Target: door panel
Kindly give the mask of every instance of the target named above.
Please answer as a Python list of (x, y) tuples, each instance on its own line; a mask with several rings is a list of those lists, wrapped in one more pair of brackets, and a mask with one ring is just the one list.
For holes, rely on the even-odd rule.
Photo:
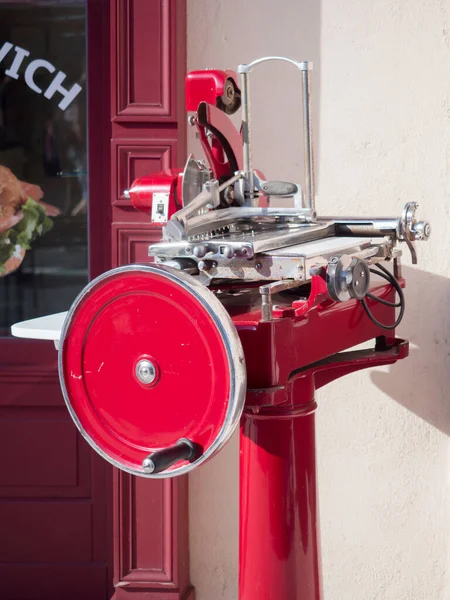
[[(117, 18), (120, 25), (115, 40), (117, 44), (117, 70), (113, 73), (112, 118), (116, 121), (136, 121), (141, 122), (176, 121), (175, 108), (175, 88), (169, 78), (171, 68), (175, 65), (173, 47), (176, 20), (185, 7), (179, 2), (177, 7), (172, 0), (155, 0), (151, 2), (147, 0), (114, 0)], [(183, 45), (181, 51), (185, 54)]]
[(1, 599), (7, 600), (11, 598), (23, 600), (80, 600), (96, 600), (106, 598), (105, 591), (107, 585), (104, 564), (79, 565), (75, 566), (68, 564), (27, 564), (20, 565), (14, 564), (0, 565), (0, 575), (5, 595)]
[[(134, 210), (123, 193), (136, 177), (183, 165), (186, 155), (186, 115), (184, 111), (184, 81), (186, 70), (186, 1), (180, 0), (112, 0), (111, 29), (111, 58), (112, 138), (111, 142), (112, 264), (118, 266), (138, 262), (148, 262), (148, 244), (161, 240), (161, 226), (150, 222), (149, 216)], [(189, 583), (187, 487), (187, 477), (179, 477), (174, 480), (145, 480), (114, 470), (113, 488), (114, 506), (114, 566), (115, 600), (193, 600), (194, 592)]]
[(147, 130), (148, 139), (116, 139), (111, 142), (112, 164), (116, 166), (112, 173), (116, 175), (112, 182), (112, 202), (114, 206), (130, 208), (130, 201), (124, 195), (124, 191), (130, 187), (134, 180), (151, 173), (163, 171), (177, 164), (176, 157), (176, 139), (166, 139), (148, 140), (153, 133)]
[[(0, 0), (0, 164), (8, 167), (19, 180), (38, 185), (43, 193), (42, 201), (59, 209), (50, 232), (32, 242), (19, 269), (0, 278), (0, 451), (3, 460), (0, 470), (0, 571), (2, 600), (107, 600), (112, 596), (111, 469), (91, 449), (78, 433), (69, 415), (61, 395), (57, 373), (57, 354), (52, 343), (13, 339), (9, 335), (9, 327), (15, 321), (65, 310), (90, 278), (109, 266), (109, 252), (103, 252), (102, 245), (109, 242), (110, 234), (105, 233), (105, 208), (109, 203), (109, 175), (100, 166), (107, 156), (109, 134), (108, 117), (104, 118), (105, 94), (109, 101), (109, 80), (98, 75), (103, 64), (109, 60), (109, 0), (54, 2), (47, 0), (5, 2)], [(25, 51), (22, 63), (15, 74), (13, 65), (17, 47)], [(87, 102), (89, 106), (89, 181), (87, 177)], [(65, 107), (60, 105), (76, 84), (81, 88)], [(97, 231), (88, 240), (88, 211)], [(47, 93), (59, 72), (64, 74), (53, 94)], [(91, 81), (87, 98), (87, 79)]]
[[(81, 594), (88, 600), (106, 600), (109, 596), (110, 578), (108, 566), (110, 551), (110, 532), (108, 515), (109, 485), (107, 467), (101, 459), (92, 453), (77, 431), (62, 400), (56, 372), (55, 349), (44, 342), (23, 347), (30, 363), (10, 365), (2, 359), (10, 340), (0, 343), (0, 452), (3, 458), (0, 473), (0, 574), (2, 578), (2, 600), (79, 598)], [(48, 352), (54, 358), (48, 363), (39, 361), (39, 354)]]

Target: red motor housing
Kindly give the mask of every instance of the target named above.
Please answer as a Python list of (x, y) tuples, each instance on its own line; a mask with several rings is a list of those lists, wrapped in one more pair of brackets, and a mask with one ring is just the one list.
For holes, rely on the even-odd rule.
[(180, 169), (168, 169), (166, 171), (145, 176), (135, 180), (128, 192), (132, 204), (135, 209), (147, 213), (151, 216), (151, 221), (155, 223), (164, 223), (168, 221), (172, 215), (180, 209), (182, 205), (181, 194), (181, 180), (183, 171)]

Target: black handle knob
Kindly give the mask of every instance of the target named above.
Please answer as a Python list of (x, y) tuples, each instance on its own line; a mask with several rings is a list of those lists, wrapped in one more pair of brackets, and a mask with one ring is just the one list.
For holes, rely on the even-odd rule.
[(154, 452), (144, 459), (142, 464), (144, 472), (148, 474), (154, 474), (162, 472), (181, 460), (186, 460), (191, 461), (197, 458), (198, 452), (197, 446), (188, 439), (182, 438), (173, 446)]

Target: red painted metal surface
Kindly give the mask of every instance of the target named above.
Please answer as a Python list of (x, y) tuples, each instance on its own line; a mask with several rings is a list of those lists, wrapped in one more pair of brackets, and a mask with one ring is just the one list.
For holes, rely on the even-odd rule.
[(296, 401), (296, 406), (269, 412), (269, 410), (258, 413), (246, 412), (241, 420), (240, 449), (240, 555), (239, 600), (321, 600), (320, 544), (318, 522), (318, 505), (315, 454), (314, 401), (313, 394), (303, 392)]
[[(235, 89), (238, 90), (238, 78), (236, 72), (230, 71), (207, 70), (209, 71), (194, 71), (189, 73), (186, 78), (186, 111), (196, 111), (196, 127), (202, 147), (209, 164), (214, 179), (224, 181), (243, 169), (243, 156), (241, 131), (238, 131), (232, 121), (220, 106), (220, 99), (224, 92), (225, 82), (231, 78), (234, 83)], [(258, 204), (261, 207), (267, 207), (269, 203), (269, 198), (261, 193)], [(264, 180), (264, 175), (257, 170), (258, 177)]]
[[(199, 446), (204, 455), (222, 430), (227, 413), (231, 377), (227, 353), (218, 326), (193, 294), (164, 275), (133, 268), (124, 272), (107, 275), (92, 287), (77, 307), (66, 332), (63, 348), (63, 370), (67, 398), (82, 430), (99, 450), (117, 465), (143, 473), (142, 462), (151, 452), (174, 445), (181, 438), (187, 438)], [(143, 359), (149, 359), (157, 370), (155, 381), (147, 386), (136, 378), (136, 365)], [(177, 467), (187, 463), (182, 460)]]
[[(214, 178), (218, 179), (231, 177), (239, 170), (243, 169), (242, 146), (242, 139), (240, 134), (229, 117), (222, 111), (213, 105), (201, 102), (198, 110), (196, 127), (199, 135), (203, 150), (207, 158)], [(211, 144), (207, 136), (207, 130), (213, 135)]]
[(182, 169), (169, 169), (163, 172), (145, 176), (134, 180), (132, 185), (129, 190), (130, 200), (134, 208), (151, 216), (152, 207), (154, 202), (154, 194), (169, 194), (169, 202), (167, 218), (169, 218), (182, 207), (181, 189), (182, 189), (181, 179)]
[[(229, 307), (245, 350), (248, 382), (246, 406), (241, 422), (240, 435), (240, 540), (239, 563), (239, 600), (322, 600), (321, 567), (314, 414), (316, 407), (314, 396), (315, 390), (349, 373), (362, 369), (392, 363), (407, 356), (409, 343), (388, 337), (369, 320), (358, 300), (336, 303), (325, 297), (321, 285), (312, 286), (311, 300), (305, 303), (310, 309), (307, 314), (298, 302), (288, 303), (278, 311), (278, 318), (271, 322), (260, 322), (260, 310), (251, 310), (252, 301)], [(370, 300), (370, 307), (376, 318), (393, 323), (394, 310)], [(383, 285), (370, 290), (375, 295), (393, 301), (392, 286)], [(375, 350), (343, 351), (373, 338), (377, 339)]]
[(238, 87), (238, 76), (234, 71), (228, 70), (227, 71), (211, 69), (211, 70), (192, 71), (187, 74), (185, 82), (186, 98), (186, 110), (189, 112), (196, 112), (200, 103), (205, 102), (215, 107), (217, 102), (224, 93), (226, 80), (231, 80), (236, 88)]
[[(259, 309), (252, 309), (250, 300), (247, 306), (237, 306), (229, 307), (229, 311), (238, 330), (245, 354), (249, 389), (264, 389), (285, 384), (291, 372), (371, 339), (384, 335), (383, 331), (372, 323), (357, 300), (351, 300), (344, 303), (329, 301), (313, 309), (305, 315), (293, 318), (289, 310), (293, 303), (277, 299), (276, 304), (280, 306), (285, 305), (286, 318), (279, 318), (270, 322), (260, 322), (261, 315)], [(368, 304), (373, 313), (381, 322), (389, 323), (394, 321), (394, 309), (370, 300)], [(387, 284), (372, 287), (370, 292), (387, 300), (393, 301), (395, 292)]]
[(399, 339), (384, 349), (341, 353), (292, 373), (279, 398), (279, 405), (255, 405), (255, 393), (248, 396), (249, 405), (241, 420), (240, 445), (240, 560), (239, 600), (322, 600), (322, 584), (319, 515), (316, 462), (316, 446), (314, 416), (316, 405), (314, 398), (315, 389), (349, 373), (366, 368), (394, 363), (408, 354), (408, 343)]

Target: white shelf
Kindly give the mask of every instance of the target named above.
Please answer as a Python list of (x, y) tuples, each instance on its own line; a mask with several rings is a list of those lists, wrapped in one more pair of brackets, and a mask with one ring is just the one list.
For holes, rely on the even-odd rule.
[(53, 341), (57, 349), (58, 347), (63, 325), (67, 312), (63, 312), (16, 323), (11, 328), (11, 332), (14, 337), (29, 339), (36, 339)]

